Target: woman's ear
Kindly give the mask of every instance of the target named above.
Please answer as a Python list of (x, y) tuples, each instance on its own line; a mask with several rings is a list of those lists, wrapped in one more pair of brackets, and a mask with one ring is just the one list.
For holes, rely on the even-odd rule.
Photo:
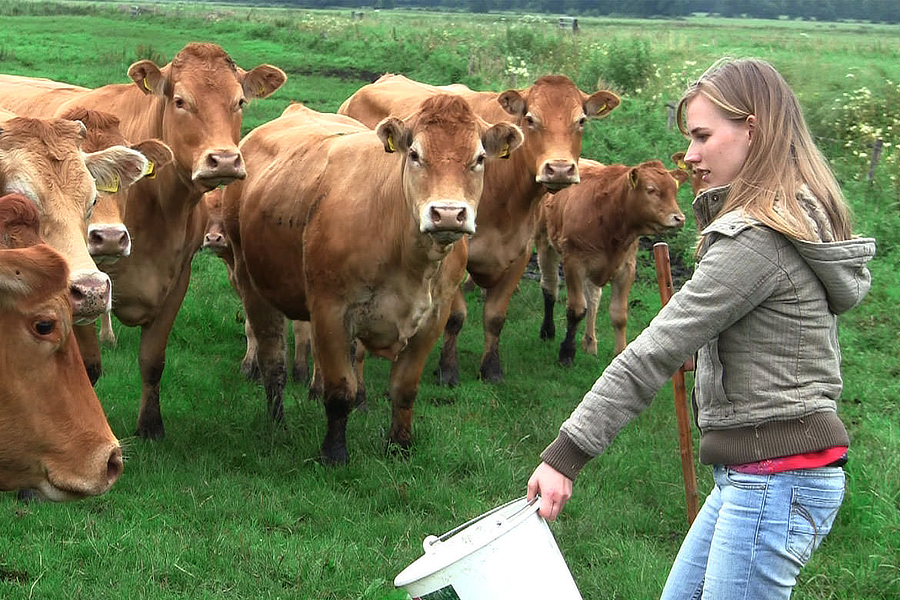
[(748, 139), (752, 140), (753, 131), (755, 127), (756, 119), (755, 115), (751, 114), (746, 118), (746, 122), (748, 126)]

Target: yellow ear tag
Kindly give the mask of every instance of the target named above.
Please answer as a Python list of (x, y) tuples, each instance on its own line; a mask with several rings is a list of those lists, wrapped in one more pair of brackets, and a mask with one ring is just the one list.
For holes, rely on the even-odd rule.
[(638, 179), (637, 178), (636, 173), (633, 172), (629, 174), (629, 180), (632, 188), (635, 189), (637, 188)]
[(97, 190), (108, 193), (116, 193), (119, 189), (120, 180), (118, 174), (116, 174), (111, 182), (107, 185), (97, 185)]
[(507, 142), (507, 144), (505, 144), (499, 155), (499, 158), (508, 158), (510, 155), (510, 146)]
[(153, 91), (148, 82), (147, 77), (143, 78), (143, 84), (146, 89), (151, 92)]
[(680, 160), (677, 164), (677, 167), (682, 170), (687, 170), (687, 166), (685, 161), (684, 160)]
[(155, 166), (153, 162), (148, 160), (147, 166), (144, 170), (143, 178), (152, 179), (156, 177)]
[(393, 142), (393, 137), (392, 135), (388, 135), (387, 141), (390, 153), (391, 152), (395, 152), (397, 150), (396, 149)]
[(607, 108), (608, 105), (609, 104), (605, 103), (598, 109), (597, 113), (600, 114)]
[(676, 192), (680, 187), (681, 182), (677, 179), (673, 177), (673, 179), (675, 182), (676, 188)]
[(263, 97), (265, 93), (265, 89), (263, 85), (261, 84), (258, 91), (258, 97), (262, 98)]

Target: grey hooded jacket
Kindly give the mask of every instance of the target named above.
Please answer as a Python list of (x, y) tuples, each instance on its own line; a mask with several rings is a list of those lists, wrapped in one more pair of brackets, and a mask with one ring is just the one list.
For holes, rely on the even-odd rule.
[(573, 480), (587, 460), (603, 452), (623, 426), (647, 407), (662, 386), (688, 357), (697, 355), (693, 398), (695, 421), (701, 432), (700, 461), (707, 464), (738, 464), (850, 444), (847, 434), (835, 411), (842, 387), (836, 316), (858, 304), (871, 286), (867, 264), (876, 251), (873, 238), (856, 238), (846, 241), (813, 243), (790, 239), (737, 211), (718, 216), (728, 188), (714, 188), (699, 195), (693, 206), (705, 240), (695, 273), (643, 331), (606, 369), (560, 429), (559, 437), (541, 454), (543, 460)]

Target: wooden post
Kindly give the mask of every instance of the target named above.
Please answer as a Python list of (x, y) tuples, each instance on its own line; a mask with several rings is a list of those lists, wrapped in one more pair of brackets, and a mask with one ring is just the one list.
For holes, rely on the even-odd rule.
[(667, 128), (671, 130), (675, 123), (675, 111), (676, 107), (673, 102), (667, 102), (666, 106), (668, 110), (668, 119)]
[(873, 182), (875, 169), (879, 161), (883, 146), (883, 140), (879, 138), (875, 142), (871, 158), (867, 181)]
[[(690, 419), (688, 413), (687, 398), (684, 375), (686, 365), (681, 365), (672, 377), (681, 462), (685, 493), (688, 525), (692, 524), (699, 510), (697, 486), (693, 457)], [(671, 274), (668, 246), (664, 241), (654, 244), (653, 250), (662, 307), (666, 305), (674, 292)]]

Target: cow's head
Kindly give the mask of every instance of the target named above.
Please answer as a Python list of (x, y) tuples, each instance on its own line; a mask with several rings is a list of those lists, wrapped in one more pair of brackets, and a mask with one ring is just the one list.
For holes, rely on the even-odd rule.
[(103, 410), (87, 376), (72, 330), (71, 306), (68, 295), (68, 269), (65, 258), (45, 244), (29, 245), (39, 241), (39, 216), (34, 202), (20, 195), (0, 196), (0, 240), (13, 240), (25, 247), (10, 249), (0, 244), (0, 359), (0, 472), (0, 491), (31, 487), (50, 500), (66, 500), (105, 493), (116, 480), (123, 470), (121, 449), (106, 420)]
[[(115, 177), (107, 181), (97, 183), (98, 197), (88, 227), (88, 251), (96, 264), (108, 264), (131, 254), (131, 237), (124, 222), (128, 184)], [(161, 140), (151, 139), (130, 145), (119, 129), (119, 119), (111, 114), (82, 107), (73, 107), (62, 113), (61, 118), (82, 122), (86, 128), (86, 138), (81, 148), (88, 152), (99, 151), (115, 146), (126, 146), (142, 154), (147, 160), (143, 176), (153, 178), (158, 170), (171, 162), (174, 158), (171, 150)]]
[(207, 211), (207, 220), (202, 249), (207, 249), (218, 256), (222, 257), (230, 251), (230, 244), (227, 237), (225, 229), (223, 206), (224, 194), (224, 188), (219, 188), (209, 192), (204, 195), (204, 201)]
[(491, 126), (475, 115), (466, 101), (455, 95), (441, 94), (426, 99), (415, 113), (403, 120), (388, 116), (377, 125), (376, 132), (387, 152), (403, 153), (403, 194), (414, 211), (420, 232), (431, 235), (438, 243), (447, 244), (475, 231), (475, 216), (482, 193), (485, 161), (494, 158), (506, 158), (522, 143), (523, 137), (518, 127), (507, 122)]
[(577, 160), (581, 153), (583, 128), (589, 117), (604, 117), (620, 104), (619, 98), (610, 91), (602, 90), (590, 95), (581, 92), (570, 79), (564, 76), (546, 76), (540, 78), (529, 88), (522, 90), (507, 90), (499, 95), (498, 102), (523, 130), (525, 138), (521, 151), (536, 181), (553, 193), (580, 181)]
[(274, 66), (260, 65), (249, 71), (239, 68), (224, 50), (215, 44), (191, 43), (184, 47), (169, 64), (161, 68), (148, 59), (130, 65), (128, 74), (142, 92), (159, 98), (162, 102), (162, 138), (171, 148), (181, 177), (191, 181), (205, 191), (247, 176), (238, 146), (244, 106), (252, 99), (266, 97), (279, 88), (286, 79), (285, 73)]
[(659, 233), (668, 229), (679, 228), (684, 225), (685, 217), (678, 205), (676, 197), (679, 185), (688, 179), (687, 173), (679, 169), (667, 170), (660, 160), (644, 162), (627, 170), (627, 180), (629, 217), (642, 226), (645, 234)]
[(112, 186), (115, 181), (124, 188), (142, 176), (147, 167), (147, 159), (138, 152), (118, 145), (98, 152), (83, 153), (81, 148), (86, 136), (86, 128), (81, 122), (62, 119), (35, 119), (16, 117), (0, 122), (0, 194), (18, 193), (30, 199), (36, 206), (41, 217), (41, 235), (47, 244), (58, 250), (67, 260), (70, 271), (70, 288), (76, 324), (91, 322), (111, 308), (111, 284), (108, 276), (97, 269), (88, 252), (86, 239), (88, 224), (99, 196), (97, 189)]
[(709, 186), (703, 181), (701, 174), (695, 172), (692, 165), (684, 160), (686, 153), (682, 151), (672, 154), (671, 159), (678, 169), (684, 171), (688, 176), (694, 197)]

